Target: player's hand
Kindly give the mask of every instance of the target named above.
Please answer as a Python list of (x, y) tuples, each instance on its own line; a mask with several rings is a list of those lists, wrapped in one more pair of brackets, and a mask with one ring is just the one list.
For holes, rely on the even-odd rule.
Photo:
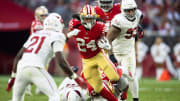
[(70, 38), (74, 36), (77, 36), (80, 31), (81, 30), (75, 29), (73, 30), (68, 33), (67, 32), (67, 37)]
[(142, 26), (138, 25), (138, 38), (141, 38), (139, 39), (143, 38), (144, 34), (144, 32)]
[(75, 80), (78, 85), (84, 89), (88, 88), (87, 87), (87, 83), (82, 79), (84, 78), (79, 77), (77, 74), (73, 73), (74, 74), (70, 77)]
[(14, 84), (16, 73), (12, 72), (11, 77), (8, 81), (7, 88), (6, 86), (6, 91), (9, 92)]
[(114, 55), (115, 54), (113, 54), (109, 55), (109, 57), (110, 59), (117, 68), (118, 64), (118, 63)]
[(105, 49), (106, 50), (110, 50), (111, 49), (111, 45), (109, 43), (108, 39), (105, 37), (101, 38), (99, 41), (98, 39), (98, 43), (97, 43), (99, 48)]

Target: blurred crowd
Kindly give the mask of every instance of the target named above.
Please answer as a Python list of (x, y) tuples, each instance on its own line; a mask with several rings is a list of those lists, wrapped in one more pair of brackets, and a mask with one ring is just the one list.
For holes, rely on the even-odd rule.
[[(180, 31), (178, 28), (180, 25), (180, 0), (136, 0), (139, 5), (139, 8), (143, 11), (144, 19), (143, 23), (143, 27), (147, 30), (146, 35), (151, 35), (170, 36), (176, 36)], [(56, 12), (62, 15), (63, 18), (66, 26), (71, 18), (72, 14), (77, 13), (83, 5), (89, 3), (92, 5), (97, 5), (97, 0), (13, 0), (20, 5), (26, 6), (27, 7), (33, 10), (37, 7), (41, 5), (45, 5), (51, 13), (52, 12)], [(120, 0), (115, 0), (116, 3), (122, 1)]]
[[(137, 50), (137, 54), (141, 56), (137, 56), (137, 65), (142, 62), (148, 52), (152, 57), (157, 68), (158, 68), (156, 72), (156, 73), (165, 70), (161, 68), (163, 67), (165, 62), (168, 69), (171, 73), (175, 77), (180, 79), (180, 48), (180, 0), (136, 0), (137, 3), (139, 8), (143, 13), (144, 18), (142, 23), (142, 27), (143, 27), (145, 32), (145, 36), (142, 40), (143, 44), (141, 43), (139, 47), (139, 50)], [(78, 13), (80, 9), (83, 5), (88, 3), (94, 6), (98, 4), (97, 0), (12, 0), (15, 2), (20, 5), (25, 6), (32, 10), (35, 10), (38, 6), (43, 5), (44, 5), (48, 8), (49, 12), (55, 12), (59, 13), (62, 17), (64, 21), (66, 27), (67, 27), (69, 22), (72, 17), (72, 14), (77, 13)], [(121, 2), (121, 0), (114, 0), (115, 4)], [(175, 72), (178, 67), (179, 74)], [(161, 76), (157, 74), (156, 76)], [(158, 78), (160, 77), (155, 77)]]

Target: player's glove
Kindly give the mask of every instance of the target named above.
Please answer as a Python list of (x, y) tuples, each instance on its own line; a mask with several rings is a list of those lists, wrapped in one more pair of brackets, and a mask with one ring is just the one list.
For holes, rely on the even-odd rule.
[(144, 33), (143, 29), (141, 25), (138, 25), (138, 38), (141, 38), (139, 39), (143, 38), (144, 34)]
[(111, 49), (111, 45), (109, 43), (108, 39), (105, 37), (101, 38), (99, 41), (98, 39), (98, 43), (97, 43), (99, 48), (105, 49), (106, 50), (110, 50)]
[(75, 80), (78, 85), (84, 89), (88, 88), (87, 87), (87, 83), (82, 79), (84, 78), (79, 77), (76, 73), (72, 73), (74, 74), (70, 77)]
[(6, 86), (6, 91), (9, 92), (14, 84), (16, 73), (12, 72), (11, 77), (8, 81), (7, 88)]
[(75, 29), (73, 30), (68, 33), (67, 32), (67, 37), (70, 38), (74, 36), (77, 36), (80, 31), (81, 30)]
[(113, 54), (109, 55), (109, 57), (110, 59), (116, 67), (118, 66), (118, 62), (115, 57), (114, 54)]

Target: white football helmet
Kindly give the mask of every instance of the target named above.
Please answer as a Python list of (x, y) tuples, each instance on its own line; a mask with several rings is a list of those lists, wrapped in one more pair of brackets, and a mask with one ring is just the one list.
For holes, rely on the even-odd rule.
[(44, 29), (48, 30), (52, 30), (58, 32), (62, 32), (63, 28), (63, 24), (61, 23), (57, 17), (53, 16), (48, 16), (44, 21), (43, 25), (44, 23)]
[(78, 92), (74, 91), (70, 91), (67, 97), (67, 101), (82, 101), (82, 99), (80, 93), (80, 91), (78, 95)]
[(122, 14), (128, 19), (131, 20), (135, 19), (136, 9), (137, 9), (137, 5), (135, 1), (136, 0), (122, 0), (121, 7)]
[(60, 23), (62, 24), (61, 29), (60, 27), (60, 32), (62, 32), (64, 27), (63, 19), (62, 19), (61, 15), (57, 14), (59, 13), (52, 12), (54, 13), (50, 13), (49, 16), (53, 16), (58, 18)]
[(88, 29), (91, 29), (94, 25), (96, 21), (97, 15), (95, 11), (94, 7), (93, 7), (89, 5), (85, 5), (80, 11), (80, 16), (81, 22), (84, 27)]
[(105, 12), (109, 12), (113, 7), (114, 0), (98, 0), (99, 7)]

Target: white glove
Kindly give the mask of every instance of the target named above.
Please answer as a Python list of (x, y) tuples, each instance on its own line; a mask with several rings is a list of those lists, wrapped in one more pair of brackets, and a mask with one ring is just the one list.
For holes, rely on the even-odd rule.
[(109, 43), (108, 39), (105, 37), (104, 37), (100, 39), (97, 44), (98, 44), (98, 47), (106, 50), (110, 50), (111, 49), (111, 45)]
[(79, 35), (77, 34), (81, 31), (77, 29), (75, 29), (73, 30), (68, 33), (67, 32), (67, 37), (70, 38), (73, 36)]

